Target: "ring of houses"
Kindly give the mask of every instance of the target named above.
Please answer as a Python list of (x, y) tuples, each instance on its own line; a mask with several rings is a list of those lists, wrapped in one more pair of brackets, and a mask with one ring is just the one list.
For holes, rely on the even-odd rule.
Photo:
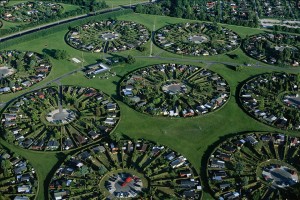
[(121, 140), (118, 142), (105, 140), (98, 144), (81, 151), (71, 156), (61, 165), (52, 178), (49, 188), (50, 199), (71, 199), (75, 198), (82, 199), (107, 199), (136, 198), (141, 197), (157, 199), (201, 199), (202, 195), (200, 179), (195, 170), (185, 157), (167, 147), (143, 140)]
[(300, 126), (299, 118), (300, 116), (300, 110), (299, 83), (300, 79), (299, 75), (294, 74), (278, 73), (265, 73), (257, 76), (247, 81), (241, 88), (239, 96), (242, 107), (255, 118), (269, 125), (274, 126), (278, 128), (285, 129), (299, 130)]
[(192, 23), (184, 23), (178, 24), (168, 25), (156, 31), (155, 36), (155, 43), (160, 47), (170, 52), (178, 54), (197, 56), (204, 56), (221, 54), (227, 52), (231, 51), (239, 47), (240, 43), (240, 38), (237, 34), (230, 30), (226, 28), (220, 26), (207, 23), (201, 23), (196, 22)]
[(149, 31), (144, 25), (129, 21), (124, 21), (109, 20), (103, 21), (91, 22), (74, 28), (66, 34), (66, 40), (67, 43), (74, 48), (85, 51), (94, 52), (115, 52), (127, 50), (135, 48), (142, 45), (146, 43), (150, 37)]
[(16, 99), (2, 112), (2, 126), (5, 132), (4, 136), (7, 141), (26, 149), (45, 151), (51, 151), (55, 150), (62, 151), (72, 149), (86, 145), (102, 138), (109, 134), (117, 124), (119, 120), (119, 108), (116, 102), (104, 93), (93, 88), (88, 88), (72, 86), (61, 86), (57, 87), (49, 87), (34, 91)]
[(1, 179), (0, 186), (1, 190), (0, 197), (2, 199), (27, 200), (34, 200), (36, 196), (38, 188), (38, 179), (35, 170), (27, 160), (17, 155), (6, 150), (0, 146), (0, 159), (1, 163), (0, 170), (0, 175)]
[(15, 92), (29, 87), (36, 83), (41, 81), (48, 76), (51, 70), (52, 66), (48, 59), (44, 59), (42, 55), (34, 52), (24, 51), (24, 52), (13, 50), (8, 50), (6, 51), (1, 51), (0, 54), (0, 94), (5, 93)]
[(224, 105), (230, 95), (230, 89), (226, 81), (221, 76), (214, 72), (197, 66), (178, 64), (157, 64), (134, 71), (124, 78), (120, 86), (120, 92), (123, 98), (123, 101), (138, 111), (152, 115), (176, 117), (188, 117), (200, 115), (211, 112)]
[(209, 180), (209, 186), (216, 199), (268, 199), (276, 196), (283, 199), (292, 199), (284, 195), (292, 195), (287, 187), (291, 187), (299, 181), (299, 177), (298, 170), (300, 169), (298, 153), (300, 149), (299, 143), (300, 137), (294, 137), (280, 133), (254, 132), (232, 137), (221, 142), (210, 155), (207, 165), (207, 175)]
[(36, 1), (29, 1), (25, 2), (22, 2), (22, 3), (7, 7), (5, 7), (5, 10), (1, 17), (2, 17), (3, 20), (11, 22), (33, 22), (37, 21), (42, 18), (50, 18), (57, 15), (62, 12), (63, 8), (60, 4), (50, 2)]
[(260, 61), (270, 64), (280, 64), (289, 65), (294, 67), (299, 66), (300, 60), (300, 36), (288, 34), (278, 33), (266, 33), (262, 34), (254, 35), (246, 39), (243, 45), (244, 51), (250, 56)]

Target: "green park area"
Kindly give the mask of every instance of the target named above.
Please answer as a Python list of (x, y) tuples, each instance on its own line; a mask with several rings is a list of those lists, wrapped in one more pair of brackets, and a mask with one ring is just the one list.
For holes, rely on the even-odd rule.
[[(52, 66), (51, 71), (42, 81), (20, 91), (12, 93), (0, 94), (0, 103), (11, 101), (15, 102), (19, 96), (47, 86), (70, 85), (78, 87), (92, 88), (101, 91), (112, 98), (118, 105), (120, 111), (118, 115), (119, 122), (112, 134), (124, 139), (129, 138), (133, 140), (144, 139), (167, 147), (179, 153), (189, 161), (201, 179), (204, 200), (217, 198), (211, 195), (210, 185), (215, 187), (215, 183), (205, 184), (207, 158), (213, 153), (209, 150), (216, 148), (214, 144), (220, 140), (235, 136), (243, 132), (273, 132), (278, 131), (278, 127), (262, 123), (254, 117), (243, 110), (239, 96), (241, 87), (245, 84), (245, 80), (251, 79), (258, 74), (280, 72), (299, 74), (299, 67), (271, 65), (267, 62), (263, 62), (247, 55), (241, 45), (233, 48), (229, 51), (215, 55), (203, 56), (193, 56), (173, 53), (157, 46), (149, 40), (142, 44), (141, 48), (135, 48), (124, 51), (107, 52), (101, 51), (96, 52), (82, 51), (67, 44), (66, 37), (71, 28), (75, 28), (76, 26), (65, 24), (55, 31), (50, 31), (45, 35), (46, 29), (41, 37), (37, 31), (36, 37), (23, 36), (24, 40), (20, 42), (20, 37), (17, 43), (9, 42), (0, 43), (0, 50), (13, 50), (35, 52), (48, 58)], [(205, 71), (214, 73), (226, 81), (226, 95), (226, 103), (218, 108), (204, 115), (197, 115), (186, 118), (182, 117), (167, 117), (150, 115), (124, 103), (120, 89), (123, 82), (134, 72), (143, 73), (141, 68), (157, 65), (175, 63), (179, 66), (184, 65), (193, 66)], [(89, 151), (96, 143), (92, 141), (85, 146), (77, 145), (78, 148), (62, 151), (58, 150), (53, 152), (26, 150), (19, 146), (7, 142), (1, 137), (0, 144), (28, 160), (36, 171), (39, 182), (37, 199), (44, 199), (48, 198), (49, 185), (59, 166), (64, 165), (65, 159), (69, 160), (71, 155), (77, 155), (88, 147)], [(140, 24), (148, 28), (149, 32), (160, 29), (167, 25), (189, 23), (197, 21), (171, 17), (140, 14), (129, 12), (122, 15), (115, 15), (114, 20), (129, 21)], [(85, 66), (91, 65), (101, 61), (113, 60), (117, 57), (127, 59), (133, 56), (134, 62), (117, 61), (110, 65), (110, 70), (97, 75), (92, 79), (85, 78), (85, 74), (81, 69)], [(254, 34), (261, 34), (268, 30), (229, 25), (217, 24), (219, 28), (224, 26), (227, 30), (231, 30), (243, 40)], [(196, 82), (200, 75), (193, 79), (193, 73), (182, 76), (177, 74), (176, 78), (188, 86), (189, 82), (184, 82), (185, 76)], [(215, 86), (210, 82), (210, 76), (198, 85), (208, 87), (210, 91)], [(297, 130), (292, 128), (288, 130), (283, 128), (279, 131), (294, 136), (299, 134)], [(112, 7), (125, 2), (121, 1), (107, 0), (107, 4)], [(54, 56), (57, 50), (66, 52), (62, 59)], [(197, 95), (205, 94), (207, 99), (211, 100), (209, 92), (199, 91)], [(158, 83), (165, 75), (157, 76), (154, 83)], [(105, 15), (97, 21), (106, 20)], [(89, 118), (86, 123), (90, 123), (94, 120)], [(91, 117), (89, 112), (85, 112), (87, 117)], [(85, 25), (86, 21), (81, 23), (75, 25)], [(146, 95), (155, 95), (155, 91)], [(120, 169), (120, 163), (114, 170)], [(126, 0), (126, 4), (130, 4), (130, 0)], [(140, 1), (132, 0), (132, 4)], [(84, 97), (80, 96), (80, 100), (84, 101)], [(189, 103), (181, 103), (186, 107)], [(174, 72), (179, 73), (179, 67)], [(117, 162), (115, 157), (112, 162)], [(64, 9), (72, 9), (71, 6)], [(107, 19), (112, 17), (108, 14)], [(265, 106), (270, 105), (265, 102)]]

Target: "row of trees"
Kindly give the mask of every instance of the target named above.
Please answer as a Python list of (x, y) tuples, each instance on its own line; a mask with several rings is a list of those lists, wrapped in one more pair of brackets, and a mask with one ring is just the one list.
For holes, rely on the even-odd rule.
[(248, 15), (247, 19), (240, 17), (240, 18), (233, 16), (230, 10), (228, 10), (221, 8), (221, 2), (217, 2), (214, 10), (215, 16), (210, 15), (207, 11), (206, 2), (199, 0), (163, 0), (158, 3), (152, 4), (146, 5), (148, 6), (142, 5), (137, 5), (135, 11), (139, 13), (159, 15), (163, 15), (181, 18), (191, 19), (206, 20), (214, 22), (220, 22), (237, 25), (248, 26), (253, 27), (257, 27), (259, 22), (257, 17), (254, 11), (250, 10), (248, 11)]

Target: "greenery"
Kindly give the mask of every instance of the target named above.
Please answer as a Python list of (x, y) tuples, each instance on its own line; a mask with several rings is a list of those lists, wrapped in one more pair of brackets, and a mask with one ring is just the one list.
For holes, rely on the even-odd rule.
[(146, 43), (149, 38), (149, 31), (143, 25), (127, 21), (106, 20), (108, 21), (93, 21), (83, 25), (72, 28), (70, 32), (67, 34), (66, 39), (67, 43), (76, 49), (93, 52), (115, 52), (127, 50), (132, 49), (145, 43)]
[(197, 56), (204, 55), (204, 56), (211, 55), (215, 55), (231, 51), (235, 49), (239, 46), (240, 42), (239, 36), (230, 30), (223, 27), (217, 24), (199, 23), (184, 23), (182, 24), (174, 24), (166, 26), (156, 31), (155, 40), (156, 44), (162, 48), (174, 53), (180, 54)]
[[(55, 150), (62, 151), (80, 147), (104, 137), (111, 132), (118, 122), (119, 118), (119, 113), (117, 104), (111, 99), (103, 93), (92, 88), (87, 88), (67, 86), (59, 86), (59, 88), (51, 87), (46, 88), (29, 93), (21, 97), (16, 99), (6, 108), (4, 117), (6, 121), (3, 127), (3, 135), (8, 141), (26, 149), (39, 150)], [(28, 101), (34, 97), (35, 101)], [(11, 118), (17, 118), (14, 120)]]
[[(123, 195), (134, 198), (140, 195), (147, 197), (151, 196), (156, 199), (181, 198), (184, 194), (185, 188), (182, 183), (193, 179), (190, 184), (194, 187), (200, 184), (200, 180), (195, 170), (187, 160), (178, 153), (167, 147), (151, 142), (144, 140), (124, 140), (118, 141), (104, 140), (100, 144), (94, 145), (71, 156), (62, 164), (53, 177), (50, 184), (50, 195), (53, 196), (61, 191), (67, 191), (70, 197), (91, 198), (95, 196), (105, 198), (110, 196), (119, 197), (120, 187), (122, 185), (123, 190), (134, 191)], [(201, 195), (201, 191), (196, 190), (194, 195), (197, 200)], [(119, 188), (114, 186), (119, 184)], [(70, 185), (67, 185), (68, 180)]]
[(246, 111), (250, 113), (254, 117), (263, 122), (270, 125), (275, 126), (282, 129), (290, 129), (297, 130), (300, 128), (299, 119), (300, 118), (299, 107), (298, 87), (300, 79), (298, 74), (276, 73), (269, 73), (256, 76), (246, 82), (241, 88), (239, 97), (242, 104)]
[[(111, 70), (118, 75), (104, 79), (86, 79), (81, 72), (71, 74), (59, 80), (64, 84), (70, 84), (96, 88), (116, 98), (121, 110), (122, 116), (116, 131), (126, 136), (129, 136), (135, 139), (144, 138), (165, 145), (178, 152), (188, 159), (198, 172), (202, 171), (201, 164), (201, 159), (205, 157), (207, 149), (222, 136), (225, 137), (231, 134), (235, 135), (245, 131), (255, 131), (259, 130), (272, 132), (278, 129), (268, 126), (259, 122), (248, 115), (238, 106), (236, 99), (236, 89), (241, 82), (255, 75), (267, 72), (281, 71), (299, 73), (299, 68), (279, 68), (262, 63), (246, 56), (242, 50), (239, 48), (232, 53), (239, 55), (238, 59), (234, 60), (226, 55), (221, 55), (199, 58), (187, 57), (170, 53), (153, 46), (153, 54), (164, 58), (154, 57), (144, 57), (149, 56), (150, 48), (150, 42), (144, 44), (147, 48), (145, 52), (141, 52), (133, 49), (127, 52), (116, 53), (116, 55), (125, 57), (129, 54), (136, 58), (136, 62), (130, 65), (125, 63), (115, 65)], [(137, 112), (122, 103), (117, 95), (117, 88), (121, 78), (130, 72), (148, 65), (152, 65), (167, 62), (165, 61), (186, 64), (207, 68), (217, 73), (227, 81), (231, 89), (231, 95), (226, 105), (220, 111), (198, 118), (180, 119), (160, 118), (160, 119)], [(99, 59), (99, 54), (82, 52), (76, 50), (65, 44), (64, 37), (68, 30), (68, 25), (60, 25), (53, 28), (37, 32), (8, 41), (0, 43), (1, 49), (16, 49), (24, 51), (34, 51), (42, 53), (45, 48), (66, 50), (71, 58), (75, 57), (80, 59), (84, 58), (83, 65), (94, 63)], [(39, 186), (38, 199), (47, 199), (48, 184), (56, 170), (67, 156), (71, 152), (50, 152), (46, 153), (42, 152), (25, 151), (15, 145), (11, 145), (4, 140), (0, 140), (0, 143), (30, 161), (37, 172), (39, 179)], [(156, 30), (170, 23), (184, 23), (192, 20), (140, 14), (134, 14), (127, 10), (97, 16), (93, 19), (101, 18), (100, 20), (115, 16), (119, 20), (123, 20), (134, 21), (142, 24), (151, 29), (156, 25)], [(37, 84), (31, 88), (37, 88), (72, 71), (81, 68), (81, 63), (79, 65), (67, 60), (58, 60), (50, 58), (51, 62), (54, 66), (50, 74), (44, 81)], [(254, 29), (237, 26), (223, 25), (238, 33), (243, 38), (250, 34), (256, 34), (265, 31), (264, 29)], [(246, 62), (253, 64), (239, 72), (234, 72), (231, 66), (220, 63), (205, 63), (210, 61), (237, 64), (241, 65)], [(31, 90), (27, 89), (13, 94), (0, 95), (0, 102), (5, 102)], [(87, 20), (80, 20), (68, 24), (73, 27), (89, 22), (93, 17)], [(204, 181), (201, 182), (204, 184), (204, 194), (203, 199), (212, 199)], [(283, 130), (291, 135), (297, 135), (298, 133), (291, 130), (287, 131)], [(106, 57), (111, 55), (105, 54)]]
[(254, 196), (259, 199), (263, 199), (271, 197), (271, 199), (285, 199), (294, 196), (293, 192), (287, 192), (285, 187), (293, 187), (299, 180), (298, 171), (300, 168), (298, 157), (299, 146), (296, 141), (300, 138), (278, 133), (264, 133), (254, 132), (222, 139), (209, 157), (207, 164), (207, 175), (210, 180), (209, 185), (210, 189), (214, 192), (216, 198), (233, 195), (237, 191), (240, 198), (251, 198)]
[(53, 55), (54, 58), (60, 60), (65, 59), (69, 56), (68, 55), (66, 50), (55, 49), (57, 50), (53, 50), (55, 51)]
[(229, 97), (230, 90), (225, 80), (217, 74), (209, 70), (194, 66), (169, 63), (167, 64), (158, 64), (137, 70), (126, 76), (120, 84), (120, 91), (124, 102), (141, 112), (153, 115), (161, 116), (180, 117), (188, 117), (206, 114), (215, 110), (223, 106)]

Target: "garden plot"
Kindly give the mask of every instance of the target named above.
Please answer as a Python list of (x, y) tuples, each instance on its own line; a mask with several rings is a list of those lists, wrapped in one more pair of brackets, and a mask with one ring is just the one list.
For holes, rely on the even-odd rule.
[(278, 73), (271, 73), (269, 74), (265, 74), (259, 75), (249, 80), (242, 86), (239, 97), (243, 108), (255, 118), (269, 125), (274, 126), (278, 128), (285, 129), (300, 130), (299, 116), (300, 117), (299, 79), (300, 81), (299, 75), (292, 74)]
[(263, 0), (261, 1), (256, 1), (258, 10), (257, 8), (258, 13), (261, 18), (265, 18), (284, 19), (282, 20), (291, 19), (299, 19), (300, 15), (299, 16), (298, 1), (294, 0), (289, 1), (277, 0)]
[(215, 110), (223, 106), (229, 98), (230, 89), (226, 81), (218, 74), (206, 69), (196, 66), (176, 64), (159, 64), (140, 69), (131, 73), (122, 80), (120, 91), (124, 102), (126, 103), (138, 111), (152, 115), (176, 117), (188, 117), (206, 114)]
[(167, 199), (173, 198), (178, 199), (201, 199), (201, 189), (200, 179), (195, 170), (187, 160), (181, 155), (164, 146), (159, 145), (152, 142), (141, 140), (134, 141), (128, 140), (115, 141), (107, 140), (96, 145), (92, 146), (73, 155), (68, 157), (55, 173), (50, 183), (49, 192), (52, 199), (57, 199), (58, 197), (72, 199), (90, 199), (94, 198), (105, 199), (140, 198)]
[(13, 199), (32, 200), (36, 199), (36, 195), (37, 191), (38, 181), (36, 173), (34, 169), (27, 160), (17, 155), (6, 150), (0, 146), (0, 159), (1, 163), (0, 170), (0, 199)]
[[(224, 22), (245, 21), (251, 21), (254, 19), (255, 15), (255, 7), (253, 1), (246, 0), (243, 0), (239, 1), (207, 1), (202, 3), (205, 3), (206, 10), (207, 16), (214, 18), (219, 16), (220, 14), (223, 21)], [(221, 13), (220, 11), (221, 8)]]
[(0, 52), (0, 94), (5, 93), (15, 92), (29, 87), (36, 83), (41, 81), (48, 76), (51, 70), (52, 66), (49, 60), (44, 58), (43, 56), (37, 53), (33, 52), (23, 52), (12, 50), (14, 51), (4, 51)]
[(160, 47), (170, 52), (179, 54), (197, 56), (202, 56), (215, 55), (231, 51), (239, 47), (240, 43), (240, 38), (237, 34), (230, 30), (220, 26), (206, 23), (185, 23), (181, 24), (176, 24), (168, 25), (156, 31), (155, 38), (155, 43)]
[(94, 52), (115, 52), (127, 50), (135, 48), (144, 44), (147, 42), (150, 36), (149, 30), (143, 25), (135, 22), (125, 21), (121, 21), (110, 20), (106, 21), (91, 22), (74, 28), (69, 32), (67, 34), (66, 38), (66, 42), (71, 46), (77, 49), (85, 51)]
[(62, 13), (63, 9), (63, 7), (59, 4), (50, 2), (36, 1), (26, 1), (28, 2), (24, 2), (12, 6), (6, 7), (2, 15), (2, 19), (6, 21), (13, 22), (30, 22), (28, 23), (39, 21), (40, 19), (44, 19), (51, 18), (58, 15)]
[(92, 88), (87, 88), (72, 86), (60, 86), (56, 87), (49, 87), (29, 93), (14, 100), (2, 113), (2, 126), (5, 132), (4, 136), (7, 141), (23, 148), (42, 151), (53, 150), (67, 150), (83, 146), (100, 139), (109, 134), (117, 124), (119, 120), (119, 107), (112, 99), (102, 92)]
[(209, 186), (215, 197), (219, 199), (268, 199), (288, 199), (292, 189), (285, 189), (298, 183), (299, 177), (297, 169), (300, 167), (298, 160), (299, 160), (300, 138), (278, 133), (261, 133), (256, 132), (233, 137), (221, 142), (218, 146), (212, 153), (207, 163), (207, 173), (209, 180)]
[(243, 46), (244, 51), (250, 56), (260, 61), (270, 64), (288, 65), (298, 67), (300, 63), (300, 50), (299, 52), (300, 44), (300, 36), (278, 33), (272, 34), (274, 33), (266, 33), (264, 34), (254, 35), (246, 39)]

